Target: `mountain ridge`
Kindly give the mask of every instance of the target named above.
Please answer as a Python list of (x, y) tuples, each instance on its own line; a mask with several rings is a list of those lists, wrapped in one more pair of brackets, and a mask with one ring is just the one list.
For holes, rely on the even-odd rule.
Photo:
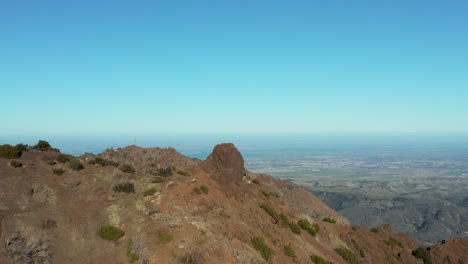
[[(1, 189), (0, 219), (1, 223), (0, 240), (4, 242), (0, 262), (25, 263), (100, 263), (112, 260), (118, 263), (138, 262), (143, 263), (265, 263), (311, 263), (320, 259), (340, 263), (347, 263), (336, 249), (348, 250), (361, 263), (423, 263), (411, 253), (419, 247), (409, 235), (393, 233), (390, 226), (385, 225), (374, 229), (352, 226), (348, 220), (322, 202), (310, 192), (297, 185), (262, 174), (255, 174), (245, 169), (242, 156), (233, 144), (218, 144), (204, 161), (187, 157), (170, 148), (141, 148), (134, 145), (117, 149), (109, 149), (97, 155), (88, 154), (77, 157), (60, 153), (58, 150), (26, 151), (16, 160), (23, 165), (13, 169), (10, 159), (0, 158)], [(430, 253), (435, 263), (457, 263), (468, 260), (463, 250), (467, 248), (467, 240), (448, 240), (443, 244), (433, 247)], [(98, 230), (107, 225), (123, 230), (124, 235), (115, 240), (109, 241), (100, 237)], [(36, 262), (29, 262), (27, 252), (36, 252)], [(75, 169), (78, 162), (83, 169)], [(61, 176), (55, 173), (62, 170)]]

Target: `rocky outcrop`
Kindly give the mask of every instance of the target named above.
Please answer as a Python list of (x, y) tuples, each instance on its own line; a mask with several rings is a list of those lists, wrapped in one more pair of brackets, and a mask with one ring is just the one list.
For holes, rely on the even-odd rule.
[(207, 158), (206, 160), (202, 162), (201, 167), (204, 171), (211, 175), (215, 180), (221, 183), (226, 184), (234, 183), (237, 181), (241, 181), (242, 177), (246, 175), (246, 170), (244, 167), (244, 160), (241, 154), (235, 146), (231, 143), (225, 143), (216, 145), (211, 154)]

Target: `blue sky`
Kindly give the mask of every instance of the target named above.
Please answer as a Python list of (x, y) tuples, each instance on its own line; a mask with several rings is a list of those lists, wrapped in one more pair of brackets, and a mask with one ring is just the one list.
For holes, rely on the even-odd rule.
[(0, 135), (26, 134), (33, 135), (191, 133), (294, 133), (359, 132), (468, 132), (468, 5), (465, 1), (156, 1), (0, 1), (0, 125)]

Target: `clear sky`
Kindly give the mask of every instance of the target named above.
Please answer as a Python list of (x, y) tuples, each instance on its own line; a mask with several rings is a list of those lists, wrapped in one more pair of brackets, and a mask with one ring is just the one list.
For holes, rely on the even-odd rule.
[(244, 1), (240, 0), (192, 1), (62, 1), (1, 0), (0, 8), (0, 134), (87, 134), (214, 133), (417, 132), (468, 132), (468, 1), (395, 0), (370, 1)]

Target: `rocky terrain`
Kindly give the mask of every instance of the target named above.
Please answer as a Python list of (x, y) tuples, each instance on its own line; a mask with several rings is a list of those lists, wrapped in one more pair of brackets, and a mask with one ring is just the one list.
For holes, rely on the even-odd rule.
[(429, 249), (420, 247), (409, 235), (394, 233), (388, 224), (372, 229), (352, 225), (348, 220), (316, 198), (312, 193), (290, 182), (278, 180), (267, 175), (251, 173), (244, 168), (244, 159), (233, 144), (218, 144), (207, 159), (203, 161), (183, 156), (171, 148), (142, 148), (134, 146), (118, 149), (109, 149), (98, 155), (86, 154), (79, 157), (63, 154), (43, 142), (29, 150), (20, 145), (17, 155), (5, 155), (11, 147), (2, 146), (0, 158), (0, 239), (1, 243), (0, 263), (239, 263), (432, 263), (468, 263), (468, 243), (467, 239), (447, 240)]

